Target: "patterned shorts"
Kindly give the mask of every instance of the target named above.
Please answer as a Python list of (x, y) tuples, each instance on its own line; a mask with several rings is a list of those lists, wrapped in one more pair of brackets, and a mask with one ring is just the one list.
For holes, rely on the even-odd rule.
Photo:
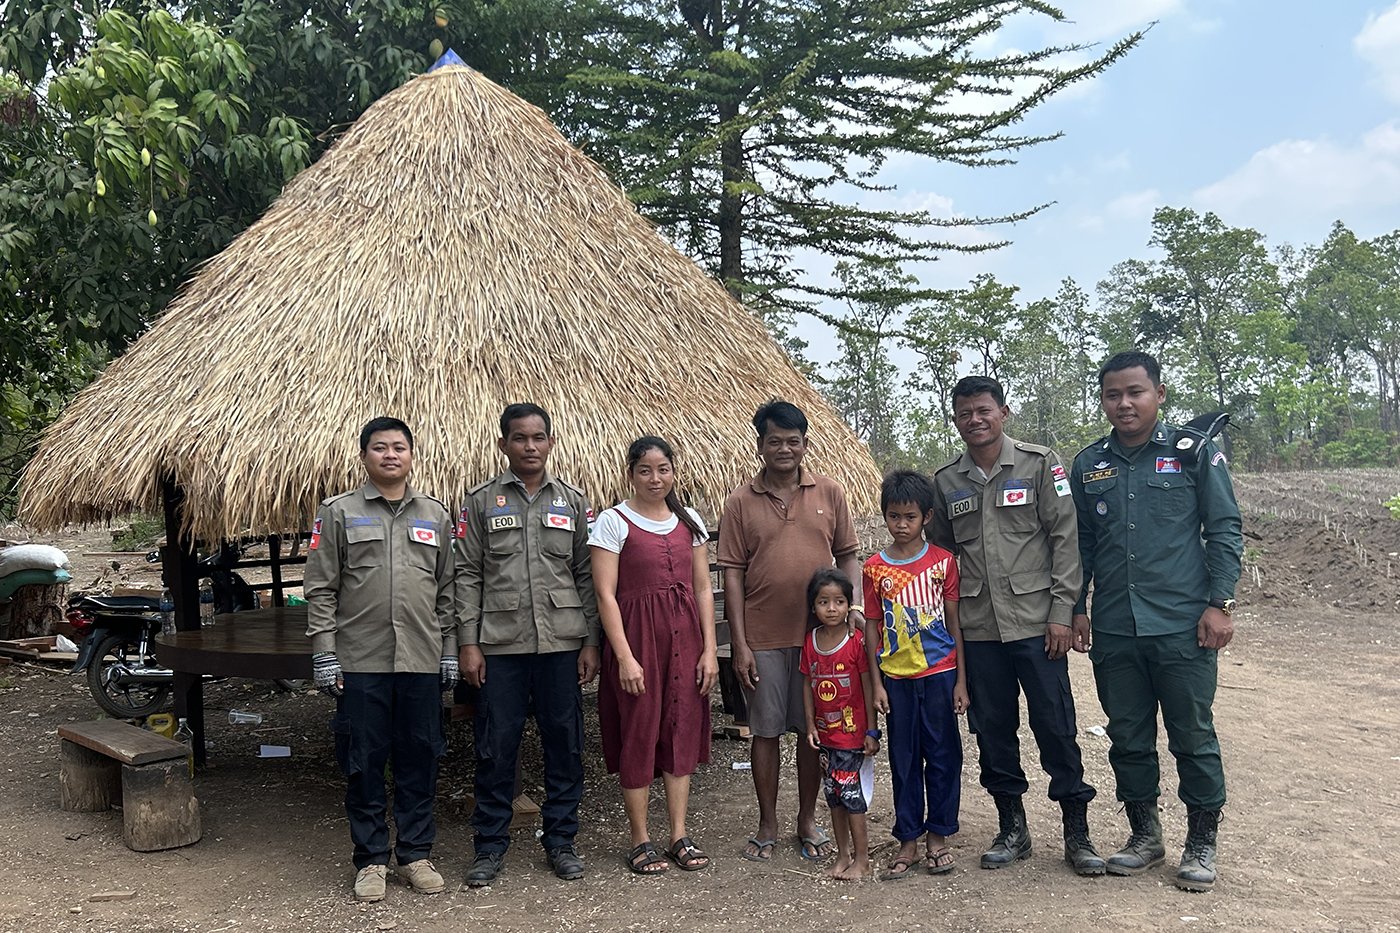
[(868, 806), (862, 789), (860, 772), (866, 757), (861, 749), (836, 748), (823, 745), (818, 747), (823, 773), (823, 791), (830, 808), (843, 808), (850, 814), (866, 814)]

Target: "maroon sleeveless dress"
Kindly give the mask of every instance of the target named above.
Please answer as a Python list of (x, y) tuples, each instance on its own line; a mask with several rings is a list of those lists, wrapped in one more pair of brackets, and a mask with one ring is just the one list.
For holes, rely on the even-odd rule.
[(598, 697), (602, 745), (608, 772), (618, 773), (623, 788), (645, 788), (664, 772), (682, 776), (695, 772), (697, 764), (710, 761), (710, 698), (699, 694), (695, 675), (704, 644), (693, 587), (693, 540), (691, 531), (681, 521), (665, 536), (643, 530), (618, 511), (629, 528), (619, 559), (616, 595), (628, 644), (644, 673), (645, 694), (635, 697), (620, 687), (617, 659), (605, 637), (603, 644), (602, 673)]

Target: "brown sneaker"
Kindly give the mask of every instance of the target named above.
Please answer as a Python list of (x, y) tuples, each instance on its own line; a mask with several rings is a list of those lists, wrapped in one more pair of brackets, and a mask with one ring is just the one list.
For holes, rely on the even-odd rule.
[(384, 899), (386, 892), (386, 880), (387, 866), (382, 864), (376, 864), (367, 866), (359, 871), (356, 877), (353, 890), (356, 900), (364, 902), (376, 902)]
[(405, 864), (399, 864), (398, 873), (403, 879), (415, 892), (423, 894), (432, 894), (442, 892), (445, 888), (445, 882), (443, 878), (435, 869), (430, 860), (424, 858)]

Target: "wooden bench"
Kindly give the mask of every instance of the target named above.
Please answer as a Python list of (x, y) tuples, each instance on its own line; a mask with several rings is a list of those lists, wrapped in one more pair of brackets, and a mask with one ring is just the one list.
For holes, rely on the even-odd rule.
[(183, 744), (112, 718), (59, 727), (61, 804), (63, 810), (87, 812), (108, 810), (117, 801), (123, 808), (125, 845), (136, 851), (156, 851), (192, 844), (200, 839), (202, 831), (198, 801), (194, 796), (188, 761), (189, 749)]

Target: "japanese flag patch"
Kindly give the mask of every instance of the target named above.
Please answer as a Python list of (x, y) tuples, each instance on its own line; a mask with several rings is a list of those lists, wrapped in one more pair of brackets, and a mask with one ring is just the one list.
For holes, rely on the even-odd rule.
[(409, 530), (409, 536), (411, 541), (418, 543), (429, 545), (438, 545), (437, 528), (416, 526), (412, 526)]
[(319, 517), (315, 519), (312, 536), (310, 537), (309, 549), (314, 550), (318, 549), (322, 528), (322, 519)]

